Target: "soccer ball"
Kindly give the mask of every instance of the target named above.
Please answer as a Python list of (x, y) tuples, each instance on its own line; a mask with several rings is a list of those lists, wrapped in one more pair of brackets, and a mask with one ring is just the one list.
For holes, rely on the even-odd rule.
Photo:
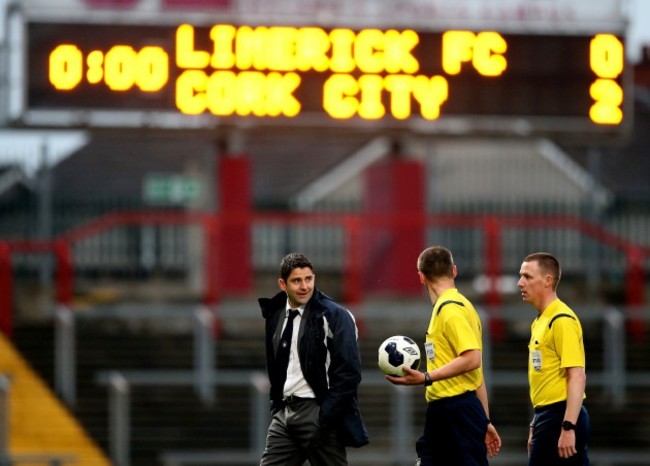
[(389, 375), (402, 376), (404, 372), (401, 366), (405, 365), (409, 366), (413, 369), (418, 369), (420, 365), (420, 350), (416, 342), (412, 339), (406, 336), (392, 336), (384, 341), (379, 347), (378, 356), (378, 364), (381, 371)]

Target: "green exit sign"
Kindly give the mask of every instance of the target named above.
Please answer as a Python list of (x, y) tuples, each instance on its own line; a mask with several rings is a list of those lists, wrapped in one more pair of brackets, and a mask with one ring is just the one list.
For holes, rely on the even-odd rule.
[(143, 197), (145, 202), (152, 204), (183, 205), (187, 204), (199, 198), (201, 191), (201, 182), (195, 177), (186, 175), (170, 174), (150, 174), (145, 177), (143, 184)]

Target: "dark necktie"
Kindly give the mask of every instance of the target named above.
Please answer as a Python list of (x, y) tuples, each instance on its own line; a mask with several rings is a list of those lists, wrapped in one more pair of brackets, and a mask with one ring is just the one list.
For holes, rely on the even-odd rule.
[(289, 312), (288, 318), (286, 320), (286, 325), (283, 331), (276, 355), (276, 368), (275, 372), (276, 376), (276, 383), (274, 389), (279, 398), (282, 398), (284, 384), (286, 380), (290, 354), (293, 329), (293, 321), (300, 311), (292, 309)]

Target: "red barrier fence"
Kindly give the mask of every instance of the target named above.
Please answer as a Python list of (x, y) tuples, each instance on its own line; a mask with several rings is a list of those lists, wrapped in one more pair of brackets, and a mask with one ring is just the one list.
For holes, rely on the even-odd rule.
[[(502, 233), (504, 228), (535, 229), (563, 228), (577, 232), (621, 252), (627, 261), (625, 287), (626, 305), (631, 309), (640, 309), (646, 304), (644, 262), (650, 255), (650, 248), (634, 244), (595, 225), (576, 217), (551, 215), (497, 215), (483, 216), (466, 214), (358, 214), (259, 213), (252, 216), (244, 215), (239, 218), (232, 213), (228, 218), (229, 231), (241, 231), (242, 225), (249, 229), (257, 222), (276, 223), (289, 227), (298, 225), (327, 226), (338, 225), (344, 229), (345, 260), (342, 273), (343, 301), (354, 305), (364, 300), (364, 243), (365, 233), (393, 225), (412, 228), (469, 228), (482, 230), (484, 239), (484, 272), (489, 285), (484, 298), (487, 309), (492, 313), (491, 317), (493, 335), (498, 339), (503, 329), (497, 313), (503, 298), (497, 284), (502, 272)], [(118, 226), (149, 225), (197, 225), (202, 227), (205, 253), (203, 303), (216, 308), (223, 285), (220, 270), (224, 268), (218, 256), (232, 241), (223, 231), (221, 219), (216, 215), (196, 213), (151, 212), (128, 211), (111, 213), (69, 231), (51, 241), (33, 240), (0, 240), (0, 330), (7, 335), (12, 335), (13, 280), (11, 252), (53, 254), (56, 260), (56, 298), (59, 303), (69, 306), (72, 302), (74, 290), (74, 258), (72, 252), (74, 244)], [(635, 336), (642, 336), (645, 332), (645, 322), (638, 316), (630, 316), (630, 329)], [(235, 272), (252, 274), (250, 259), (241, 261), (246, 270)], [(404, 261), (415, 264), (415, 257), (404, 257)], [(238, 267), (238, 262), (226, 264), (226, 267)], [(231, 228), (235, 222), (239, 228)]]

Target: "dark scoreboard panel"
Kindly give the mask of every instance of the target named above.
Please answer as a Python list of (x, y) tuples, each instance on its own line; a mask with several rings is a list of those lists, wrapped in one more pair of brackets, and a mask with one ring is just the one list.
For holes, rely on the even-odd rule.
[(508, 32), (456, 30), (425, 32), (406, 29), (365, 29), (217, 24), (208, 27), (185, 24), (166, 26), (30, 23), (28, 27), (27, 110), (75, 110), (170, 111), (181, 114), (290, 119), (316, 115), (330, 121), (377, 120), (387, 123), (414, 118), (430, 120), (447, 117), (567, 117), (593, 127), (622, 125), (624, 118), (624, 39), (608, 33), (583, 35), (512, 34)]

